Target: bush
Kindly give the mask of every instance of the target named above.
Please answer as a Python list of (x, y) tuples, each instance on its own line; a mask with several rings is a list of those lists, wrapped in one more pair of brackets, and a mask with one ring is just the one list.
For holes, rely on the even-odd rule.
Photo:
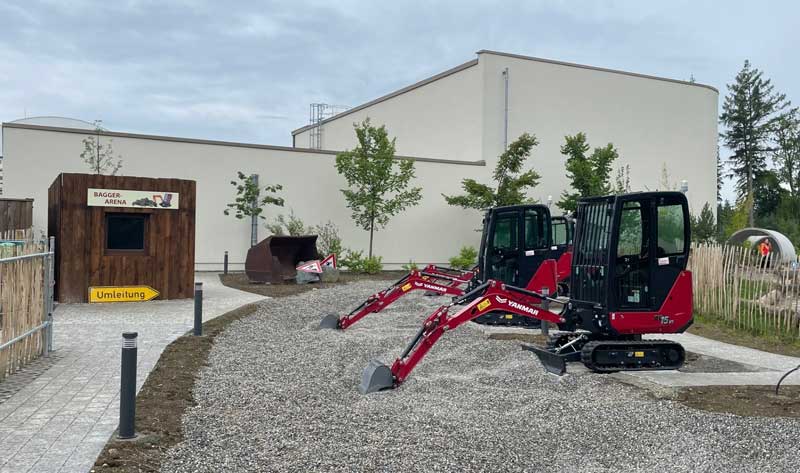
[(351, 272), (358, 273), (376, 274), (382, 270), (382, 260), (381, 256), (363, 257), (363, 251), (355, 251), (347, 249), (344, 255), (339, 261), (339, 265)]
[(340, 258), (342, 255), (342, 243), (338, 231), (338, 227), (330, 221), (329, 221), (323, 225), (317, 225), (312, 232), (318, 234), (317, 243), (317, 247), (320, 254), (324, 257), (334, 253)]
[(300, 236), (307, 235), (312, 233), (312, 227), (306, 228), (304, 223), (300, 218), (295, 216), (293, 210), (290, 211), (288, 218), (282, 214), (278, 215), (273, 223), (266, 223), (265, 226), (273, 235), (280, 236), (286, 235), (293, 236)]
[(455, 269), (462, 269), (466, 270), (471, 269), (476, 265), (478, 253), (475, 247), (465, 246), (460, 249), (459, 255), (456, 256), (449, 259), (450, 266)]
[(364, 263), (363, 252), (346, 249), (341, 257), (338, 261), (339, 265), (349, 271), (354, 272), (362, 272)]
[(375, 274), (379, 272), (383, 269), (382, 262), (382, 257), (378, 256), (373, 256), (365, 259), (364, 260), (362, 269), (364, 273), (371, 274)]
[(406, 264), (402, 265), (402, 269), (406, 270), (407, 271), (417, 271), (419, 268), (417, 264), (411, 260)]

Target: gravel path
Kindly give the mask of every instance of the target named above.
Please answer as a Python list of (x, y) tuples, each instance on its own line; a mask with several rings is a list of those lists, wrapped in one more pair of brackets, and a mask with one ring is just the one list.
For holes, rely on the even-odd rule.
[(797, 470), (800, 422), (791, 419), (747, 418), (696, 411), (669, 401), (655, 401), (643, 392), (591, 373), (569, 374), (560, 379), (544, 373), (532, 353), (522, 351), (516, 342), (491, 341), (469, 326), (452, 331), (438, 343), (399, 390), (361, 396), (357, 391), (362, 369), (373, 356), (388, 364), (401, 352), (425, 314), (444, 300), (411, 294), (382, 313), (369, 316), (345, 332), (315, 330), (323, 311), (345, 311), (384, 283), (362, 282), (327, 290), (316, 290), (295, 297), (267, 300), (257, 314), (234, 324), (219, 338), (195, 391), (199, 405), (184, 417), (186, 440), (172, 451), (163, 472), (272, 471), (568, 471), (773, 472)]

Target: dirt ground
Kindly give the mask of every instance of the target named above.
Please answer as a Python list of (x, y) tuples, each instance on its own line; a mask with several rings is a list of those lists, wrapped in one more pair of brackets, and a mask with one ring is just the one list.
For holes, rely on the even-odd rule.
[(774, 386), (704, 386), (680, 389), (675, 400), (692, 408), (708, 411), (733, 414), (741, 416), (766, 417), (785, 417), (800, 418), (800, 386), (782, 386), (776, 397)]
[(248, 292), (270, 297), (282, 297), (289, 296), (316, 289), (323, 289), (337, 285), (344, 284), (355, 281), (367, 279), (372, 280), (386, 280), (388, 285), (406, 275), (408, 271), (384, 271), (374, 275), (360, 274), (341, 272), (339, 281), (335, 283), (324, 283), (322, 282), (298, 285), (291, 281), (284, 284), (268, 284), (250, 283), (245, 273), (230, 273), (226, 275), (219, 275), (223, 284), (229, 287)]
[(168, 345), (137, 396), (136, 426), (138, 437), (130, 441), (113, 440), (108, 443), (96, 461), (93, 471), (104, 472), (159, 472), (163, 453), (183, 439), (181, 420), (185, 410), (195, 405), (192, 391), (198, 371), (206, 365), (208, 354), (214, 342), (215, 337), (231, 323), (255, 312), (256, 304), (250, 304), (227, 313), (203, 324), (203, 336), (199, 337), (187, 334)]
[[(745, 416), (764, 417), (785, 417), (800, 418), (800, 386), (789, 386), (783, 385), (776, 397), (774, 386), (709, 386), (678, 389), (670, 399), (674, 400), (694, 409)], [(751, 367), (734, 362), (687, 351), (686, 361), (680, 372), (702, 373), (739, 372), (752, 371)], [(540, 334), (509, 333), (489, 334), (489, 339), (508, 341), (519, 341), (543, 346), (546, 342), (546, 338)], [(753, 348), (769, 351), (759, 347), (769, 345), (761, 340), (755, 340)], [(737, 339), (732, 337), (727, 340), (717, 337), (702, 335), (735, 344)], [(701, 330), (707, 333), (714, 327), (704, 326)], [(743, 343), (736, 343), (745, 346), (750, 346)]]

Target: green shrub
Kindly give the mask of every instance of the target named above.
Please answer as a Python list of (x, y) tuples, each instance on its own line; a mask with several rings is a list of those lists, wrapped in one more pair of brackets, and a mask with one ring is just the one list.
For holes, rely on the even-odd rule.
[(372, 256), (364, 259), (362, 269), (364, 273), (371, 274), (375, 274), (379, 272), (383, 269), (382, 262), (382, 257), (378, 256)]
[(339, 265), (349, 271), (354, 272), (363, 272), (364, 261), (363, 252), (361, 251), (356, 251), (348, 249), (345, 249), (342, 256), (338, 261)]
[(417, 264), (411, 260), (406, 264), (402, 265), (402, 269), (406, 270), (407, 271), (417, 271), (419, 268)]
[(280, 236), (284, 235), (295, 236), (301, 236), (311, 234), (313, 230), (311, 227), (307, 228), (302, 220), (294, 214), (293, 210), (291, 210), (288, 219), (285, 215), (281, 214), (277, 216), (275, 221), (271, 223), (266, 223), (265, 226), (273, 235)]
[(351, 272), (358, 273), (376, 274), (383, 269), (381, 256), (364, 257), (362, 251), (357, 251), (346, 249), (343, 256), (339, 261), (339, 265)]
[(469, 246), (465, 246), (460, 249), (459, 255), (456, 256), (449, 259), (450, 266), (455, 269), (462, 269), (466, 270), (471, 269), (476, 265), (478, 253), (474, 247)]
[(342, 243), (337, 226), (330, 221), (329, 221), (323, 225), (318, 225), (314, 228), (312, 233), (318, 234), (317, 243), (317, 247), (320, 254), (323, 257), (327, 256), (333, 253), (340, 257), (342, 256)]

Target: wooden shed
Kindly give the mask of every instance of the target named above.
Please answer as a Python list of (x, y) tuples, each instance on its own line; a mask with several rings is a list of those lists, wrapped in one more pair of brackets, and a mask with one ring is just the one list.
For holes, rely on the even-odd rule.
[(122, 176), (112, 176), (64, 173), (59, 175), (48, 189), (48, 233), (55, 238), (56, 246), (55, 263), (56, 297), (59, 302), (88, 302), (90, 288), (148, 286), (159, 292), (159, 299), (191, 298), (193, 294), (194, 271), (196, 182), (187, 180)]
[(18, 230), (26, 230), (31, 228), (32, 224), (33, 199), (22, 199), (0, 198), (0, 236), (11, 233)]

